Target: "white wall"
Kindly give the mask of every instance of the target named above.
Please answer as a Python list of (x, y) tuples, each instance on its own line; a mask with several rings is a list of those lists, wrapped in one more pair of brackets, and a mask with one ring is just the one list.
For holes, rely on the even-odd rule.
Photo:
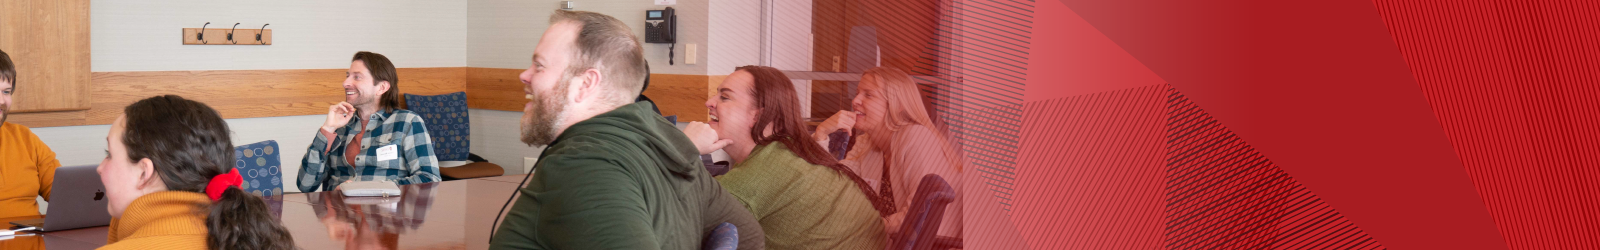
[(732, 73), (736, 67), (748, 65), (760, 65), (761, 33), (761, 0), (711, 0), (710, 12), (717, 14), (710, 16), (709, 29), (709, 43), (701, 49), (707, 49), (708, 55), (705, 61), (708, 66), (707, 75), (727, 75)]
[(504, 167), (507, 175), (527, 173), (524, 167), (524, 158), (529, 157), (536, 158), (543, 149), (542, 147), (530, 147), (520, 142), (520, 120), (523, 112), (475, 109), (470, 109), (469, 113), (471, 125), (471, 151), (491, 162)]
[(812, 10), (813, 0), (773, 0), (774, 9), (773, 16), (773, 37), (772, 66), (783, 70), (812, 71), (813, 53)]
[[(812, 10), (813, 0), (772, 0), (774, 8), (772, 22), (772, 67), (784, 70), (811, 71), (813, 62), (813, 51)], [(811, 117), (811, 84), (810, 80), (794, 80), (795, 87), (801, 101), (801, 114), (806, 117)], [(726, 33), (720, 31), (716, 33)]]
[[(351, 54), (364, 50), (385, 54), (399, 67), (466, 67), (466, 0), (405, 0), (399, 1), (361, 0), (339, 1), (286, 0), (278, 1), (212, 1), (190, 0), (158, 1), (127, 1), (93, 0), (90, 5), (92, 72), (132, 71), (310, 69), (347, 68)], [(238, 29), (259, 28), (264, 24), (273, 31), (273, 46), (226, 46), (180, 45), (181, 28), (200, 28), (205, 22), (212, 22), (207, 28), (230, 28), (235, 23), (242, 23)]]
[[(711, 13), (709, 27), (709, 54), (707, 59), (709, 75), (730, 75), (736, 67), (748, 65), (760, 65), (761, 52), (762, 18), (761, 0), (712, 0), (710, 8)], [(772, 66), (784, 70), (795, 70), (810, 71), (812, 59), (812, 0), (772, 0), (773, 15), (772, 22)]]
[[(530, 66), (533, 49), (548, 25), (549, 14), (558, 9), (561, 1), (553, 0), (468, 0), (467, 24), (470, 28), (467, 32), (467, 65), (471, 67), (525, 69)], [(707, 39), (706, 33), (708, 0), (679, 0), (673, 7), (678, 17), (678, 43), (674, 49), (675, 65), (667, 65), (667, 44), (644, 44), (644, 52), (653, 73), (702, 75), (706, 74), (707, 51), (705, 47)], [(651, 0), (580, 0), (575, 2), (574, 10), (595, 12), (610, 15), (628, 24), (642, 43), (645, 10), (661, 10), (669, 6), (655, 6)], [(684, 65), (685, 47), (689, 42), (701, 45), (696, 65)]]

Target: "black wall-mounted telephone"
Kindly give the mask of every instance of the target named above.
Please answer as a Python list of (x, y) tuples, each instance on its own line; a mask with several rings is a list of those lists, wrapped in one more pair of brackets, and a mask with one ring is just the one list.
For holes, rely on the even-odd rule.
[(646, 16), (645, 33), (645, 43), (675, 43), (676, 31), (676, 16), (673, 8), (667, 7), (663, 10), (647, 10)]

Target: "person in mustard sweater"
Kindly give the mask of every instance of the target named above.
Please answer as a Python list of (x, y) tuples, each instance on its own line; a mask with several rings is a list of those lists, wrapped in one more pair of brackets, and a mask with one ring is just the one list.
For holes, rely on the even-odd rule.
[(888, 239), (880, 216), (893, 214), (894, 205), (870, 190), (862, 178), (838, 162), (808, 136), (799, 108), (798, 97), (793, 85), (781, 71), (770, 67), (741, 66), (721, 84), (716, 95), (706, 102), (711, 114), (709, 124), (691, 123), (685, 130), (702, 154), (721, 149), (727, 152), (734, 165), (725, 175), (715, 178), (756, 216), (766, 235), (766, 247), (773, 249), (884, 249)]
[(115, 120), (108, 134), (106, 155), (98, 169), (108, 197), (108, 211), (113, 217), (105, 249), (294, 249), (293, 240), (286, 229), (275, 220), (263, 200), (238, 188), (243, 181), (234, 167), (235, 157), (227, 125), (215, 110), (204, 104), (173, 95), (143, 99), (125, 108), (124, 115)]
[(28, 127), (6, 122), (16, 89), (16, 69), (9, 56), (4, 51), (0, 51), (0, 218), (40, 215), (36, 197), (42, 197), (48, 201), (56, 168), (60, 166), (54, 154)]

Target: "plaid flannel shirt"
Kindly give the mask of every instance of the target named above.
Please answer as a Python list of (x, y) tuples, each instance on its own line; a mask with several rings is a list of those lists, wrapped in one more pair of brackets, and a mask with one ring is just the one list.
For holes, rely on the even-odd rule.
[[(365, 129), (358, 128), (362, 124), (356, 116), (346, 125), (334, 131), (336, 138), (328, 138), (319, 130), (303, 159), (297, 183), (301, 192), (314, 192), (320, 187), (324, 190), (332, 190), (345, 181), (353, 179), (360, 181), (389, 180), (402, 185), (436, 182), (441, 180), (432, 142), (420, 116), (408, 110), (395, 109), (390, 112), (380, 111), (373, 114)], [(347, 148), (357, 133), (366, 133), (361, 139), (362, 153), (355, 158), (356, 166), (351, 166), (346, 160)], [(397, 158), (380, 160), (378, 154), (380, 149), (388, 146), (397, 146)], [(329, 142), (337, 142), (331, 149), (327, 148)]]

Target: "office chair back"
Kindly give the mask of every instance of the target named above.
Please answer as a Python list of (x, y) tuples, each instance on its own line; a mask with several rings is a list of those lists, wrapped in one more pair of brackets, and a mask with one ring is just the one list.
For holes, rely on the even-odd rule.
[(928, 174), (923, 177), (919, 185), (899, 231), (893, 240), (890, 249), (907, 250), (935, 249), (939, 240), (937, 235), (947, 205), (955, 199), (955, 192), (943, 178), (933, 174)]
[(417, 114), (423, 118), (425, 126), (432, 141), (437, 161), (463, 161), (468, 160), (470, 152), (470, 122), (465, 91), (446, 94), (429, 96), (404, 94), (407, 109)]

